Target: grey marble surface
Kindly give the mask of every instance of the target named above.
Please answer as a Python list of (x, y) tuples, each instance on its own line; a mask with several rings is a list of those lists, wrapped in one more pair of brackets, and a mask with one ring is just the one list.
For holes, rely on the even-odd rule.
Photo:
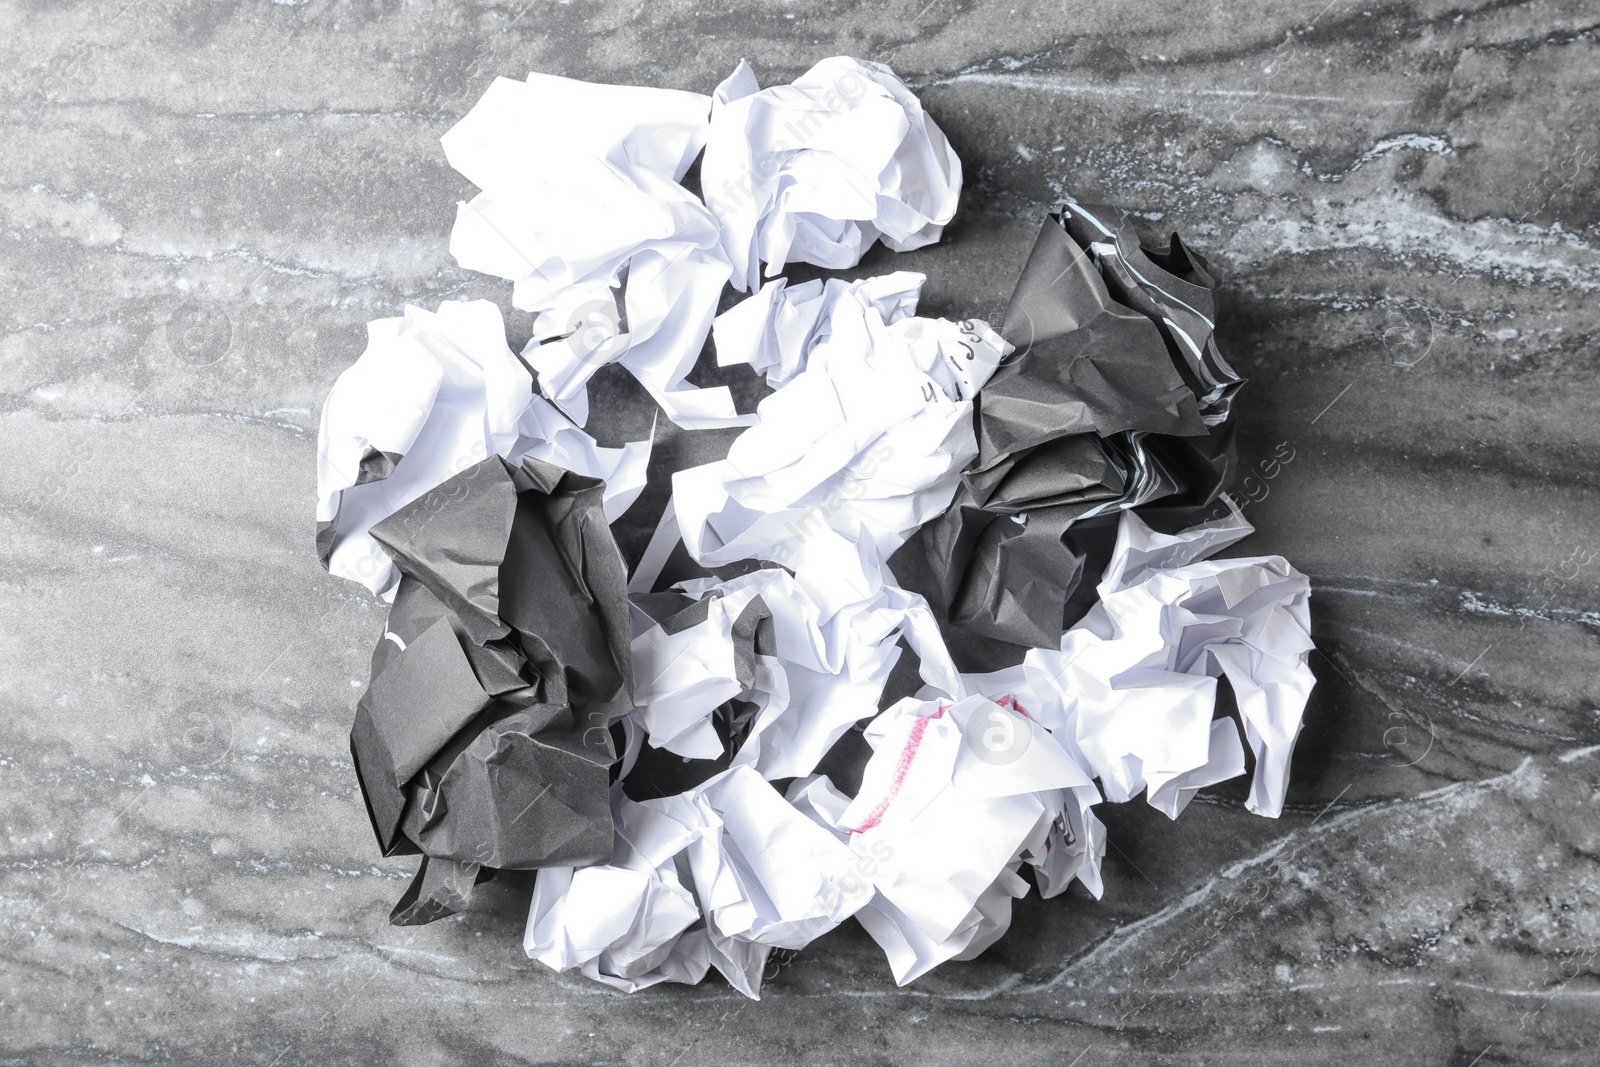
[[(398, 0), (8, 0), (0, 6), (0, 441), (0, 621), (0, 1062), (792, 1064), (1592, 1064), (1600, 1043), (1600, 820), (1600, 420), (1597, 48), (1594, 3), (1027, 3), (1004, 0), (403, 3)], [(362, 350), (364, 323), (414, 302), (487, 295), (509, 309), (507, 285), (456, 269), (445, 248), (455, 202), (472, 192), (445, 164), (437, 139), (496, 75), (540, 71), (707, 90), (744, 55), (775, 81), (839, 52), (886, 60), (918, 90), (968, 165), (963, 213), (939, 247), (864, 263), (927, 271), (929, 312), (997, 315), (1030, 245), (1039, 209), (1062, 190), (1138, 208), (1154, 237), (1176, 227), (1214, 260), (1224, 280), (1224, 346), (1246, 374), (1244, 457), (1257, 464), (1286, 441), (1295, 458), (1247, 488), (1255, 551), (1283, 553), (1314, 578), (1317, 687), (1282, 820), (1247, 815), (1235, 789), (1205, 795), (1175, 824), (1136, 804), (1111, 809), (1106, 897), (1024, 901), (1009, 936), (984, 956), (897, 990), (875, 945), (852, 925), (783, 963), (756, 1004), (716, 980), (627, 997), (532, 964), (519, 950), (527, 884), (491, 884), (461, 918), (406, 930), (385, 922), (413, 862), (376, 858), (345, 741), (382, 605), (319, 570), (310, 547), (316, 416), (331, 379)], [(658, 455), (668, 465), (700, 448), (668, 432)], [(643, 408), (601, 430), (626, 437)]]

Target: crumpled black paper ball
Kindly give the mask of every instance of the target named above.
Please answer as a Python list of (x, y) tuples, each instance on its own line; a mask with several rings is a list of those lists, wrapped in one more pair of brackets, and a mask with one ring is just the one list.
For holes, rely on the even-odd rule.
[(375, 833), (384, 855), (423, 854), (417, 876), (390, 918), (400, 926), (428, 922), (464, 908), (474, 883), (495, 870), (604, 863), (612, 855), (613, 829), (608, 797), (609, 769), (617, 757), (610, 727), (633, 708), (625, 568), (602, 511), (602, 483), (530, 457), (515, 466), (494, 455), (446, 481), (373, 528), (373, 533), (403, 574), (352, 730), (352, 752)]
[(985, 636), (1032, 647), (1057, 647), (1063, 631), (1094, 603), (1093, 581), (1110, 555), (1118, 513), (1133, 507), (1155, 525), (1188, 525), (1230, 487), (1236, 468), (1230, 407), (1243, 380), (1225, 361), (1214, 343), (1215, 283), (1204, 261), (1174, 234), (1167, 252), (1143, 249), (1125, 212), (1068, 201), (1046, 220), (1006, 310), (1002, 335), (1016, 349), (975, 398), (979, 457), (965, 472), (953, 506), (911, 538), (891, 562), (908, 587), (923, 593), (949, 623)]

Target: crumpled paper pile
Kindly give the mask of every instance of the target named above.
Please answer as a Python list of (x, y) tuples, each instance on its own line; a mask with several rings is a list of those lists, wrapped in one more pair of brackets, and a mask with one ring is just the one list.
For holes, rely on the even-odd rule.
[[(1211, 558), (1252, 531), (1232, 502), (1234, 397), (1242, 383), (1214, 343), (1216, 282), (1204, 260), (1175, 237), (1164, 251), (1143, 248), (1126, 213), (1066, 200), (1045, 221), (1000, 326), (920, 316), (921, 274), (787, 281), (787, 263), (848, 270), (877, 242), (900, 252), (936, 243), (957, 210), (962, 165), (930, 114), (888, 66), (835, 56), (788, 84), (763, 87), (745, 62), (709, 95), (544, 76), (499, 80), (443, 140), (448, 160), (481, 191), (460, 206), (449, 246), (461, 266), (506, 279), (528, 343), (514, 354), (500, 309), (487, 301), (453, 302), (371, 323), (367, 350), (332, 386), (318, 436), (317, 553), (327, 567), (393, 604), (351, 730), (352, 755), (380, 851), (423, 858), (391, 921), (422, 924), (468, 908), (474, 885), (504, 870), (538, 870), (523, 947), (531, 958), (629, 992), (718, 973), (755, 998), (772, 950), (797, 950), (853, 917), (883, 949), (897, 984), (982, 952), (1007, 932), (1015, 899), (1062, 894), (1075, 881), (1099, 898), (1107, 832), (1093, 809), (1139, 796), (1174, 819), (1199, 790), (1250, 771), (1249, 811), (1278, 816), (1312, 678), (1307, 579), (1280, 557)], [(611, 420), (590, 408), (589, 383), (617, 362), (682, 430), (736, 429), (722, 458), (676, 470), (648, 546), (626, 561), (610, 528), (645, 489), (653, 440), (601, 444)], [(987, 674), (961, 673), (946, 646), (952, 626), (1012, 643), (1018, 655)], [(709, 340), (720, 368), (748, 367), (768, 390), (753, 410), (738, 411), (732, 391), (688, 380)], [(673, 559), (701, 575), (658, 588)], [(1223, 683), (1236, 711), (1218, 711)]]

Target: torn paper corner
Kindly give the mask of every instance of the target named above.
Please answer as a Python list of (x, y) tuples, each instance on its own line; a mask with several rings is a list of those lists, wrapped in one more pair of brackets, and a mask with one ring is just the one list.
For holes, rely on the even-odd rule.
[(904, 83), (883, 64), (840, 56), (819, 62), (791, 84), (760, 89), (754, 72), (745, 61), (716, 89), (701, 176), (707, 203), (717, 218), (732, 267), (732, 285), (745, 292), (755, 287), (763, 261), (773, 277), (790, 261), (838, 269), (854, 266), (877, 239), (899, 252), (936, 242), (955, 213), (962, 181), (961, 163), (944, 135)]

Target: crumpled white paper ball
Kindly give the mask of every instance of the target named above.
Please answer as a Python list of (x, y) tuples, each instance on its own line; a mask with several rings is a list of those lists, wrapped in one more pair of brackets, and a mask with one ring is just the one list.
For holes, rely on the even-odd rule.
[(732, 285), (746, 291), (756, 286), (761, 260), (773, 277), (790, 261), (837, 269), (853, 267), (877, 239), (899, 252), (935, 243), (955, 212), (962, 181), (961, 164), (951, 145), (911, 91), (886, 65), (841, 56), (823, 60), (791, 84), (760, 89), (753, 69), (744, 61), (715, 91), (701, 178), (705, 201), (718, 220), (724, 248), (733, 265)]

